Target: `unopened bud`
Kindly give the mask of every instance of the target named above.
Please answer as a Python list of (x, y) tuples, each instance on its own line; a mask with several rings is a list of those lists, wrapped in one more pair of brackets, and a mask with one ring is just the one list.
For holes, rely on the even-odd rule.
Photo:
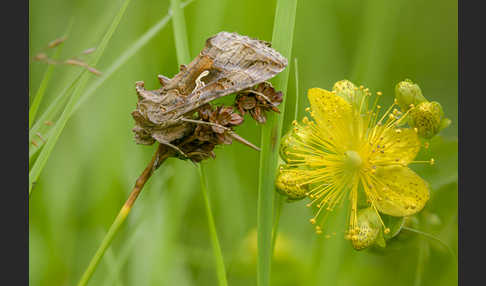
[(347, 80), (342, 80), (335, 83), (332, 89), (336, 94), (352, 104), (358, 104), (361, 102), (362, 98), (364, 95), (364, 89), (358, 89), (351, 81)]
[(299, 124), (295, 121), (288, 132), (282, 137), (279, 152), (281, 158), (284, 162), (289, 163), (289, 160), (295, 159), (299, 159), (296, 154), (295, 149), (298, 145), (308, 141), (311, 133), (310, 127), (305, 123), (309, 122), (307, 118), (304, 118), (304, 124)]
[(415, 83), (408, 79), (406, 79), (398, 83), (395, 87), (395, 97), (398, 104), (403, 112), (407, 112), (411, 105), (416, 106), (421, 103), (427, 101), (425, 97), (422, 94), (420, 87)]
[(351, 241), (353, 248), (357, 250), (361, 250), (369, 247), (376, 243), (379, 234), (382, 227), (380, 223), (378, 215), (373, 208), (369, 207), (358, 211), (357, 220), (357, 230), (356, 234), (352, 236)]
[(450, 124), (450, 120), (443, 118), (443, 111), (440, 103), (436, 102), (422, 102), (411, 110), (409, 116), (409, 125), (413, 128), (418, 128), (418, 135), (424, 138), (429, 139), (436, 135), (439, 131)]
[(300, 185), (296, 180), (297, 174), (295, 170), (291, 169), (286, 169), (283, 165), (281, 171), (277, 174), (276, 183), (277, 191), (281, 194), (285, 196), (290, 200), (299, 200), (304, 199), (308, 190), (308, 185)]

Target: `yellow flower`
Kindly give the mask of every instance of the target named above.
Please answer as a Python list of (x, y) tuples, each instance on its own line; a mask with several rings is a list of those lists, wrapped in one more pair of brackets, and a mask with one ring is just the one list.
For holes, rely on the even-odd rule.
[(375, 212), (385, 233), (390, 231), (385, 225), (379, 214), (383, 214), (400, 217), (413, 215), (421, 210), (429, 199), (429, 185), (406, 165), (414, 162), (433, 163), (433, 158), (429, 161), (413, 161), (421, 147), (416, 129), (403, 127), (410, 112), (403, 113), (396, 109), (396, 101), (384, 112), (380, 113), (381, 107), (377, 104), (378, 95), (372, 104), (368, 103), (372, 94), (362, 86), (358, 89), (350, 81), (342, 81), (335, 84), (332, 92), (318, 88), (308, 89), (308, 97), (312, 107), (307, 109), (314, 120), (304, 117), (301, 123), (294, 121), (293, 126), (282, 142), (280, 155), (286, 164), (280, 166), (278, 178), (284, 176), (286, 185), (293, 183), (296, 190), (306, 189), (305, 195), (312, 200), (307, 206), (317, 206), (317, 212), (310, 222), (316, 225), (316, 233), (323, 233), (324, 214), (349, 199), (350, 207), (346, 237), (352, 240), (359, 240), (360, 224), (358, 220), (358, 210), (370, 207)]

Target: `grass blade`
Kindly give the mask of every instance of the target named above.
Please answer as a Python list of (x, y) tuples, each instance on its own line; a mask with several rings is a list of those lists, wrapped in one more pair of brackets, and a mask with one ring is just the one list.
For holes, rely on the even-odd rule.
[(111, 244), (111, 243), (130, 211), (130, 208), (126, 208), (125, 205), (120, 211), (111, 226), (108, 232), (105, 236), (101, 244), (93, 257), (90, 262), (82, 277), (77, 285), (80, 286), (85, 286), (89, 281), (102, 258), (105, 252)]
[[(265, 286), (270, 284), (270, 279), (272, 248), (272, 225), (274, 204), (275, 190), (274, 184), (278, 159), (278, 148), (280, 139), (287, 94), (287, 86), (289, 74), (289, 69), (288, 67), (274, 79), (274, 83), (275, 89), (283, 92), (284, 96), (284, 101), (280, 104), (281, 110), (281, 114), (269, 114), (266, 124), (262, 127), (259, 175), (258, 187), (257, 228), (258, 233), (257, 238), (258, 257), (257, 258), (257, 286)], [(278, 0), (276, 9), (272, 41), (272, 46), (286, 58), (290, 58), (292, 46), (297, 0)]]
[[(198, 164), (198, 168), (202, 193), (205, 201), (205, 209), (207, 215), (211, 241), (216, 267), (219, 286), (227, 286), (226, 272), (222, 252), (220, 246), (215, 224), (207, 192), (207, 182), (205, 172), (202, 164)], [(179, 0), (171, 0), (171, 8), (173, 12), (173, 27), (175, 40), (177, 59), (179, 64), (186, 64), (191, 61), (188, 43), (185, 21), (182, 9), (180, 9)]]
[(173, 19), (172, 19), (174, 34), (176, 50), (177, 58), (179, 64), (185, 64), (189, 63), (191, 59), (189, 49), (185, 22), (183, 12), (180, 8), (179, 0), (171, 0), (171, 7), (173, 15)]
[(215, 224), (212, 212), (208, 194), (206, 178), (204, 168), (200, 167), (199, 172), (201, 186), (201, 190), (203, 194), (208, 221), (209, 228), (211, 240), (213, 247), (213, 253), (215, 260), (218, 280), (220, 286), (226, 286), (228, 285), (226, 276), (226, 272), (223, 258), (219, 242)]
[[(32, 142), (37, 134), (43, 134), (44, 138), (49, 138), (51, 133), (52, 133), (52, 129), (48, 130), (49, 126), (45, 122), (52, 122), (54, 118), (60, 111), (62, 107), (66, 102), (69, 97), (72, 93), (77, 84), (81, 78), (87, 71), (84, 68), (63, 91), (61, 91), (60, 95), (54, 99), (54, 100), (43, 114), (39, 118), (33, 126), (29, 131), (29, 141)], [(29, 144), (29, 160), (41, 149), (45, 142), (40, 140), (36, 145), (32, 144), (33, 143)]]
[(458, 262), (457, 261), (456, 255), (452, 249), (448, 244), (444, 242), (439, 238), (431, 234), (412, 228), (403, 226), (403, 229), (414, 233), (419, 234), (431, 240), (438, 242), (446, 249), (453, 259), (454, 262)]
[[(141, 36), (127, 49), (123, 53), (120, 57), (107, 68), (99, 78), (90, 85), (88, 87), (74, 107), (73, 112), (76, 112), (86, 100), (92, 96), (98, 88), (120, 68), (124, 64), (143, 47), (163, 28), (164, 28), (172, 16), (171, 11), (160, 20), (146, 32)], [(50, 105), (47, 110), (43, 113), (39, 119), (29, 131), (29, 140), (33, 140), (37, 133), (43, 134), (46, 133), (45, 137), (50, 137), (51, 130), (47, 132), (46, 131), (48, 127), (43, 123), (47, 121), (52, 122), (69, 96), (70, 91), (79, 79), (82, 73), (87, 72), (84, 69), (73, 81)], [(45, 142), (41, 141), (37, 142), (37, 146), (32, 144), (29, 145), (29, 159), (40, 150), (44, 143)], [(190, 0), (182, 3), (181, 8), (185, 7), (195, 0)]]
[[(272, 258), (274, 252), (276, 239), (278, 234), (278, 230), (280, 217), (282, 208), (284, 203), (284, 197), (281, 195), (277, 193), (276, 196), (277, 196), (276, 207), (276, 213), (274, 221), (272, 237)], [(299, 87), (298, 83), (299, 79), (298, 74), (298, 61), (296, 57), (294, 60), (295, 82), (294, 115), (293, 120), (298, 120), (299, 95)]]
[[(83, 89), (87, 82), (88, 78), (87, 74), (84, 74), (81, 79), (81, 82), (78, 84), (63, 111), (58, 121), (53, 128), (52, 133), (38, 157), (29, 173), (29, 197), (31, 193), (33, 184), (37, 180), (51, 153), (60, 135), (72, 113), (74, 107), (82, 93)], [(95, 66), (101, 57), (108, 43), (121, 20), (122, 17), (131, 0), (125, 0), (106, 33), (102, 39), (100, 44), (95, 54), (94, 59), (89, 66)]]
[[(141, 36), (127, 49), (124, 52), (119, 58), (104, 71), (101, 77), (88, 87), (86, 91), (75, 106), (74, 111), (76, 111), (105, 81), (125, 63), (144, 46), (163, 28), (164, 28), (172, 16), (172, 10), (169, 10), (168, 14), (160, 20), (146, 32)], [(181, 9), (182, 9), (196, 0), (190, 0), (184, 2), (180, 4)]]
[[(43, 98), (53, 71), (55, 66), (54, 64), (48, 64), (47, 68), (44, 74), (43, 78), (39, 87), (35, 95), (32, 103), (29, 109), (29, 127), (30, 129), (35, 119), (38, 109)], [(56, 52), (53, 58), (54, 59), (58, 59), (59, 56), (61, 52), (63, 43), (57, 47), (56, 48)]]

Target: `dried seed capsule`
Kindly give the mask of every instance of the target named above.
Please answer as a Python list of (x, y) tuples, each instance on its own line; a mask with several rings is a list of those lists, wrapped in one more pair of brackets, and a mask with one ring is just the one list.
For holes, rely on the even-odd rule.
[(281, 166), (281, 169), (277, 175), (276, 182), (277, 191), (281, 194), (285, 196), (290, 200), (300, 200), (306, 197), (306, 193), (308, 190), (308, 185), (300, 185), (296, 180), (297, 173), (292, 169), (287, 169), (283, 166)]
[(377, 242), (377, 239), (382, 228), (379, 219), (377, 212), (373, 208), (369, 207), (358, 211), (357, 220), (357, 230), (351, 237), (351, 241), (353, 248), (357, 250), (361, 250), (371, 246)]
[(403, 112), (407, 112), (411, 105), (416, 106), (421, 103), (427, 101), (425, 97), (422, 94), (420, 87), (415, 83), (408, 79), (406, 79), (398, 83), (395, 87), (395, 96), (398, 104)]

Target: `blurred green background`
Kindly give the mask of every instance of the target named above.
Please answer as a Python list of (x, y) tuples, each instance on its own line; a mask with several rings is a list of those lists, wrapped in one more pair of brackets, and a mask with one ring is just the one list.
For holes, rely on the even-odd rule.
[[(453, 124), (431, 142), (431, 148), (422, 152), (424, 158), (435, 157), (435, 166), (411, 166), (431, 184), (432, 197), (423, 212), (414, 218), (413, 226), (438, 238), (457, 254), (457, 132), (458, 114), (457, 1), (441, 0), (426, 1), (346, 0), (304, 1), (298, 1), (288, 93), (296, 93), (293, 58), (299, 61), (299, 93), (303, 96), (310, 87), (331, 88), (334, 82), (345, 78), (384, 93), (383, 103), (391, 103), (395, 84), (407, 77), (417, 82), (428, 99), (441, 102)], [(75, 285), (145, 165), (150, 159), (155, 147), (135, 144), (131, 130), (135, 124), (130, 114), (136, 103), (135, 82), (143, 79), (148, 89), (159, 88), (157, 74), (172, 77), (178, 70), (171, 22), (108, 79), (68, 122), (36, 186), (29, 203), (29, 273), (31, 285)], [(188, 162), (169, 159), (155, 174), (144, 189), (130, 216), (96, 271), (90, 285), (216, 285), (217, 281), (203, 201), (196, 167)], [(313, 212), (302, 201), (283, 205), (272, 275), (274, 285), (457, 285), (457, 260), (439, 241), (405, 231), (383, 251), (370, 250), (354, 251), (349, 242), (336, 237), (328, 239), (316, 235), (308, 220)], [(256, 285), (256, 224), (258, 153), (238, 143), (216, 149), (216, 159), (205, 162), (211, 200), (230, 285)], [(52, 40), (63, 35), (72, 19), (72, 30), (62, 49), (61, 58), (68, 58), (97, 45), (121, 6), (122, 1), (32, 0), (30, 4), (30, 57), (34, 55)], [(276, 1), (245, 1), (195, 0), (184, 9), (191, 55), (195, 57), (204, 45), (205, 39), (223, 30), (247, 35), (267, 41), (271, 40)], [(145, 32), (168, 13), (169, 1), (136, 1), (131, 2), (97, 68), (102, 72)], [(79, 67), (56, 66), (39, 115), (79, 71)], [(260, 128), (249, 116), (237, 132), (252, 142), (260, 144)], [(30, 66), (30, 93), (37, 91), (47, 65), (33, 61)], [(294, 112), (293, 102), (287, 102), (284, 132), (288, 127)], [(308, 100), (301, 95), (299, 115), (303, 116)]]

